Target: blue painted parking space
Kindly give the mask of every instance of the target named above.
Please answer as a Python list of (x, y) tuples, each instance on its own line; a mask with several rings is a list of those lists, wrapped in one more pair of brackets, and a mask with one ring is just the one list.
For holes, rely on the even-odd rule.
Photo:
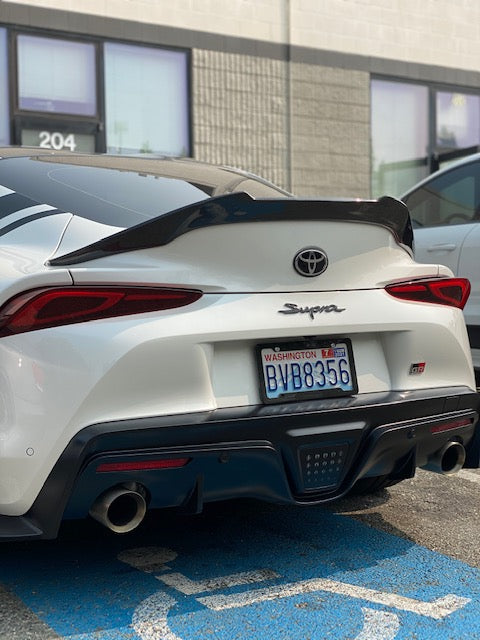
[(73, 640), (106, 640), (117, 639), (168, 640), (269, 638), (295, 640), (334, 638), (339, 640), (480, 639), (480, 571), (403, 539), (371, 528), (349, 518), (320, 509), (227, 506), (221, 505), (196, 518), (157, 515), (158, 520), (129, 537), (114, 537), (99, 530), (90, 530), (87, 538), (71, 535), (49, 543), (6, 545), (0, 549), (0, 581), (60, 636)]

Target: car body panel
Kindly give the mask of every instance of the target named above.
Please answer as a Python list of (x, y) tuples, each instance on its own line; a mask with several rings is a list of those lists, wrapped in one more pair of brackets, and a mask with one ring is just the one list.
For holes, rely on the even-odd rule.
[[(343, 309), (340, 335), (352, 338), (359, 393), (442, 387), (453, 383), (474, 388), (469, 348), (460, 310), (424, 304), (412, 314), (409, 304), (395, 300), (381, 289), (368, 292), (324, 292), (316, 294), (208, 294), (192, 305), (180, 309), (134, 317), (108, 319), (22, 334), (0, 340), (0, 362), (8, 363), (3, 375), (12, 381), (3, 391), (2, 403), (11, 409), (0, 426), (5, 459), (0, 467), (0, 486), (5, 486), (0, 504), (0, 512), (13, 515), (24, 513), (34, 501), (38, 486), (44, 482), (59, 455), (76, 433), (94, 423), (156, 415), (208, 411), (223, 407), (260, 405), (259, 380), (254, 353), (256, 344), (272, 340), (290, 342), (295, 336), (336, 337), (339, 333), (338, 314), (320, 314), (313, 320), (306, 314), (283, 315), (278, 312), (288, 300), (301, 306), (336, 305)], [(411, 364), (426, 361), (425, 373), (417, 376), (410, 375)], [(456, 340), (451, 337), (451, 326), (457, 329)], [(11, 373), (14, 363), (18, 363), (13, 379)], [(379, 320), (372, 319), (372, 308)], [(25, 455), (30, 448), (35, 455)]]
[[(391, 233), (382, 227), (346, 222), (322, 222), (293, 221), (289, 222), (233, 224), (196, 230), (175, 239), (166, 246), (124, 253), (69, 266), (75, 283), (114, 281), (132, 282), (140, 269), (147, 282), (157, 282), (160, 269), (163, 282), (200, 288), (205, 291), (253, 292), (302, 291), (329, 291), (348, 288), (354, 270), (360, 288), (377, 287), (393, 279), (439, 275), (437, 265), (418, 266), (414, 264), (407, 252), (396, 244)], [(329, 266), (326, 274), (308, 280), (294, 271), (292, 263), (297, 251), (313, 245), (317, 246), (327, 253)], [(355, 241), (353, 247), (348, 239), (353, 237)]]
[(475, 225), (469, 224), (464, 225), (458, 225), (435, 227), (426, 229), (422, 228), (415, 229), (415, 255), (417, 260), (421, 262), (432, 262), (444, 264), (450, 268), (453, 273), (458, 274), (460, 257), (466, 239), (475, 227)]
[(464, 311), (467, 323), (467, 327), (472, 348), (472, 358), (476, 369), (480, 370), (480, 288), (479, 265), (480, 239), (480, 224), (475, 224), (474, 227), (466, 237), (462, 249), (457, 274), (463, 274), (470, 280), (472, 287), (470, 296)]

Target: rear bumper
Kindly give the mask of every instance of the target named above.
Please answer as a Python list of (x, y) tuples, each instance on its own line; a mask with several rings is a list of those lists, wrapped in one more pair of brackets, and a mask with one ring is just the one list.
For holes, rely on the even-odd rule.
[[(30, 511), (23, 516), (0, 516), (0, 539), (52, 538), (56, 536), (62, 519), (85, 517), (97, 495), (116, 485), (137, 482), (146, 488), (150, 508), (179, 507), (198, 513), (205, 502), (241, 497), (251, 497), (273, 502), (313, 505), (329, 502), (344, 496), (359, 478), (388, 474), (399, 479), (412, 477), (417, 467), (427, 466), (448, 441), (460, 442), (467, 451), (466, 467), (480, 467), (480, 428), (477, 423), (480, 406), (480, 395), (467, 388), (455, 388), (361, 395), (356, 397), (220, 410), (209, 412), (121, 421), (93, 425), (79, 432), (69, 444), (53, 469)], [(99, 465), (121, 462), (151, 461), (187, 457), (189, 462), (180, 468), (148, 470), (98, 472)]]

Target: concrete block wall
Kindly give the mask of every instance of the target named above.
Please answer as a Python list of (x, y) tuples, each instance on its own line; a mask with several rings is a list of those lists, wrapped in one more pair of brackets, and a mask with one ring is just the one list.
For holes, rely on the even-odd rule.
[(294, 193), (312, 196), (368, 197), (370, 192), (370, 82), (368, 73), (324, 66), (293, 63), (291, 69), (291, 108), (292, 184)]
[(480, 54), (480, 2), (473, 0), (291, 0), (291, 44), (321, 49), (446, 67), (477, 71)]
[(192, 56), (193, 92), (193, 143), (195, 159), (234, 166), (254, 172), (287, 189), (289, 185), (288, 165), (287, 114), (286, 88), (287, 76), (286, 65), (283, 61), (252, 56), (195, 49)]
[(281, 43), (289, 42), (293, 45), (352, 54), (477, 71), (480, 54), (480, 3), (476, 0), (153, 0), (8, 0), (14, 4), (85, 13), (93, 16), (114, 17), (118, 19), (244, 38)]
[[(24, 5), (77, 12), (104, 17), (115, 17), (122, 20), (135, 21), (142, 23), (154, 24), (232, 36), (254, 38), (265, 41), (281, 42), (285, 35), (285, 10), (291, 0), (7, 0), (13, 4)], [(0, 13), (2, 0), (0, 0)]]
[(301, 64), (291, 64), (290, 75), (286, 61), (202, 50), (193, 50), (193, 114), (194, 156), (200, 160), (231, 165), (252, 171), (300, 195), (325, 196), (368, 197), (370, 190), (370, 116), (369, 75), (363, 72)]

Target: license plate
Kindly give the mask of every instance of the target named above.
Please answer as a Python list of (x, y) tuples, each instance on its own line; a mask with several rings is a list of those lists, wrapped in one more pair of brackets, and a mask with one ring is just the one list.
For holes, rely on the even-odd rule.
[(355, 373), (351, 343), (349, 339), (344, 338), (323, 341), (267, 344), (257, 346), (261, 376), (261, 388), (263, 400), (267, 402), (277, 402), (305, 397), (332, 397), (340, 395), (352, 395), (358, 391)]

